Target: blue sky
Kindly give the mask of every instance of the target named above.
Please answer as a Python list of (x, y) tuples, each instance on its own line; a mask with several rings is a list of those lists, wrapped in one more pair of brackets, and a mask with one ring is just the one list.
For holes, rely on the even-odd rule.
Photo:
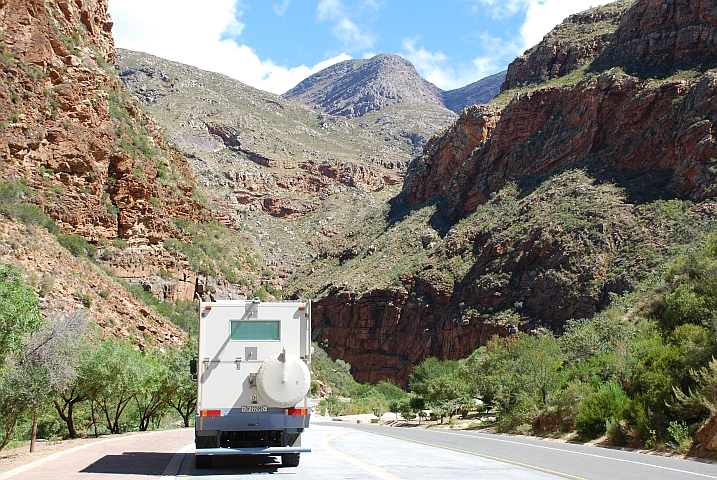
[(445, 90), (461, 87), (504, 69), (518, 55), (537, 42), (551, 29), (569, 15), (608, 2), (602, 0), (295, 0), (110, 0), (110, 12), (115, 23), (114, 32), (116, 46), (140, 51), (225, 74), (252, 86), (275, 93), (283, 93), (308, 76), (336, 62), (352, 58), (367, 58), (380, 53), (396, 53), (411, 61), (423, 77)]

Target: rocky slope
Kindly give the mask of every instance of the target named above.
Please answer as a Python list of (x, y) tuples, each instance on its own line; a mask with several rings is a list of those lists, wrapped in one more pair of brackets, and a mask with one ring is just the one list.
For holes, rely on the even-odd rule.
[(184, 343), (186, 334), (153, 309), (146, 306), (124, 290), (120, 284), (109, 276), (96, 264), (85, 258), (76, 258), (44, 229), (37, 226), (28, 226), (0, 218), (0, 262), (13, 265), (21, 269), (25, 281), (34, 287), (40, 299), (40, 306), (43, 317), (53, 320), (81, 309), (108, 334), (127, 339), (141, 348), (157, 346), (162, 349)]
[(350, 118), (362, 116), (370, 112), (380, 110), (387, 106), (405, 102), (428, 105), (438, 108), (444, 107), (441, 89), (421, 78), (411, 63), (397, 55), (382, 54), (366, 60), (349, 60), (338, 63), (310, 76), (282, 95), (285, 98), (295, 100), (330, 114)]
[(443, 92), (443, 99), (445, 107), (459, 114), (466, 107), (477, 104), (488, 104), (500, 91), (500, 87), (505, 80), (507, 71), (503, 71), (496, 74), (492, 75), (460, 88)]
[(595, 8), (570, 16), (545, 36), (541, 42), (524, 53), (509, 65), (505, 80), (501, 87), (501, 92), (526, 84), (546, 81), (550, 79), (564, 76), (578, 68), (588, 64), (615, 41), (615, 32), (620, 21), (636, 0), (620, 0), (604, 6)]
[(505, 77), (505, 71), (495, 74), (458, 89), (444, 91), (422, 78), (410, 62), (397, 55), (381, 54), (369, 59), (344, 61), (329, 67), (307, 78), (281, 96), (287, 99), (291, 99), (330, 114), (350, 118), (361, 117), (371, 112), (378, 111), (393, 105), (406, 104), (410, 108), (422, 110), (426, 116), (432, 116), (446, 109), (458, 113), (467, 106), (479, 103), (487, 103), (499, 93), (500, 86)]
[[(98, 262), (122, 278), (155, 290), (162, 299), (191, 299), (207, 290), (205, 284), (215, 282), (200, 271), (203, 265), (178, 250), (164, 248), (169, 240), (182, 247), (191, 245), (196, 236), (181, 226), (200, 224), (210, 219), (207, 210), (195, 197), (194, 183), (189, 164), (176, 147), (166, 143), (161, 131), (122, 84), (113, 67), (115, 54), (106, 0), (45, 1), (35, 0), (4, 0), (0, 2), (0, 156), (2, 181), (27, 185), (29, 193), (16, 201), (34, 203), (53, 219), (69, 244), (81, 237), (99, 247)], [(94, 301), (91, 313), (97, 322), (113, 334), (132, 337), (138, 343), (181, 339), (181, 331), (161, 324), (161, 316), (143, 307), (122, 292), (122, 288), (96, 267), (79, 265), (52, 249), (52, 240), (39, 243), (45, 250), (35, 253), (26, 252), (12, 261), (14, 246), (2, 258), (22, 266), (24, 271), (53, 276), (58, 284), (56, 302), (50, 302), (54, 313), (77, 307), (78, 300), (67, 292), (75, 289)], [(11, 224), (1, 238), (8, 245), (15, 245), (19, 235)]]
[(180, 147), (194, 170), (200, 190), (208, 200), (220, 221), (235, 231), (247, 235), (255, 251), (261, 252), (269, 270), (273, 272), (272, 285), (280, 287), (284, 278), (313, 257), (321, 255), (335, 239), (343, 238), (354, 230), (344, 218), (361, 218), (363, 214), (354, 210), (360, 205), (372, 205), (394, 196), (402, 181), (402, 173), (408, 163), (421, 149), (431, 135), (456, 117), (448, 109), (430, 106), (418, 108), (412, 103), (397, 103), (357, 118), (347, 118), (316, 111), (299, 103), (249, 87), (233, 79), (141, 53), (119, 49), (117, 53), (116, 69), (120, 77), (163, 128), (166, 136)]
[[(191, 198), (192, 187), (187, 164), (176, 151), (161, 148), (163, 140), (154, 123), (120, 93), (121, 85), (108, 67), (115, 57), (106, 1), (65, 2), (49, 3), (32, 0), (14, 0), (2, 2), (1, 29), (3, 33), (0, 69), (0, 115), (3, 125), (0, 136), (4, 178), (25, 179), (33, 189), (44, 194), (43, 207), (64, 230), (94, 240), (120, 237), (137, 244), (156, 243), (169, 235), (168, 218), (193, 216), (199, 207)], [(174, 175), (176, 181), (167, 187), (157, 180), (162, 174)], [(162, 199), (161, 206), (150, 204), (150, 198)]]
[[(661, 80), (631, 76), (618, 69), (592, 73), (612, 52), (633, 51), (634, 38), (680, 39), (691, 58), (711, 58), (713, 36), (717, 26), (714, 4), (697, 0), (672, 2), (669, 8), (657, 9), (658, 1), (639, 0), (624, 14), (612, 36), (610, 50), (603, 49), (577, 78), (559, 77), (539, 88), (510, 90), (492, 105), (467, 108), (453, 125), (431, 140), (422, 154), (410, 164), (402, 193), (385, 212), (386, 226), (381, 234), (343, 263), (326, 258), (314, 263), (311, 274), (290, 284), (297, 292), (320, 297), (314, 308), (315, 337), (328, 343), (328, 352), (351, 363), (359, 380), (393, 378), (405, 383), (412, 364), (430, 355), (452, 358), (466, 357), (488, 332), (508, 334), (510, 330), (548, 328), (559, 332), (566, 319), (588, 317), (609, 303), (611, 294), (629, 291), (639, 280), (655, 273), (666, 260), (716, 228), (714, 217), (717, 179), (717, 142), (714, 131), (717, 91), (717, 72), (706, 70), (679, 71)], [(653, 55), (675, 64), (681, 57), (670, 40), (652, 44), (640, 68), (650, 71)], [(526, 60), (525, 65), (540, 65), (539, 57), (551, 48), (541, 43)], [(575, 46), (565, 45), (568, 51), (582, 51), (580, 35)], [(701, 26), (693, 27), (694, 12), (700, 12)], [(555, 31), (544, 40), (549, 44), (558, 35)], [(531, 76), (514, 76), (521, 84)], [(598, 18), (601, 12), (594, 10), (588, 16)]]

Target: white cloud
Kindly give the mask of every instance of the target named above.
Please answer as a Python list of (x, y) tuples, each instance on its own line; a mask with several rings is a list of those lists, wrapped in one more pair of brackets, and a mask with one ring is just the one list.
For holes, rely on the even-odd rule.
[(280, 4), (274, 4), (272, 5), (272, 9), (277, 16), (283, 17), (285, 12), (288, 8), (291, 2), (291, 0), (284, 0), (284, 2)]
[(534, 3), (541, 0), (477, 0), (471, 9), (473, 13), (485, 14), (491, 18), (496, 19), (504, 19), (513, 16), (519, 12), (525, 10), (529, 4)]
[(544, 35), (570, 15), (583, 11), (591, 7), (607, 4), (615, 0), (529, 0), (525, 20), (520, 29), (520, 33), (523, 45), (523, 50), (531, 47), (541, 41)]
[[(332, 29), (333, 35), (343, 43), (345, 49), (353, 52), (362, 50), (373, 47), (376, 41), (376, 36), (372, 34), (370, 30), (364, 27), (359, 26), (351, 19), (347, 9), (340, 0), (320, 0), (317, 6), (317, 19), (320, 21), (326, 21), (335, 23)], [(360, 5), (359, 9), (369, 8), (376, 9), (380, 6), (375, 1), (369, 0)]]
[(422, 47), (415, 47), (419, 37), (403, 39), (403, 56), (412, 62), (422, 77), (444, 90), (449, 90), (462, 87), (501, 70), (504, 60), (504, 53), (506, 49), (515, 48), (505, 44), (499, 39), (483, 35), (482, 39), (485, 46), (484, 50), (492, 53), (474, 58), (469, 65), (456, 66), (442, 51), (431, 52)]
[(332, 21), (345, 16), (345, 9), (343, 5), (340, 0), (321, 0), (317, 6), (317, 17), (319, 21)]
[(471, 12), (484, 14), (493, 19), (504, 20), (524, 13), (525, 17), (520, 29), (520, 53), (541, 41), (545, 34), (565, 19), (569, 15), (580, 12), (589, 8), (609, 3), (615, 0), (475, 0)]
[(341, 18), (332, 30), (335, 37), (342, 41), (346, 47), (347, 45), (352, 50), (361, 50), (373, 47), (376, 39), (371, 33), (358, 27), (357, 25), (347, 18)]
[(146, 52), (170, 60), (192, 65), (202, 69), (222, 73), (257, 88), (275, 93), (282, 93), (291, 88), (308, 76), (335, 63), (351, 58), (345, 52), (311, 66), (302, 65), (294, 67), (278, 66), (270, 60), (261, 60), (248, 45), (240, 45), (233, 39), (240, 34), (245, 25), (241, 21), (241, 3), (234, 0), (208, 0), (199, 4), (192, 0), (113, 0), (110, 4), (110, 12), (115, 23), (113, 34), (117, 47)]

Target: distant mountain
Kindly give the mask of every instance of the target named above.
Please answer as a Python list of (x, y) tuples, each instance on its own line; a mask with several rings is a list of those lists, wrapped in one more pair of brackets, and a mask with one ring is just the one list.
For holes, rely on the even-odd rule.
[(487, 103), (499, 93), (501, 84), (505, 79), (506, 71), (492, 75), (459, 89), (444, 91), (422, 78), (413, 65), (407, 60), (397, 55), (381, 54), (367, 60), (348, 60), (331, 66), (307, 78), (293, 88), (282, 95), (283, 98), (294, 100), (329, 114), (351, 118), (364, 116), (368, 113), (403, 103), (419, 104), (460, 113), (467, 106), (479, 103)]
[(652, 294), (640, 291), (641, 282), (663, 272), (675, 256), (703, 245), (707, 235), (717, 230), (717, 107), (717, 2), (700, 0), (622, 0), (571, 16), (510, 65), (501, 95), (488, 104), (465, 108), (454, 123), (436, 134), (407, 168), (402, 193), (391, 200), (384, 231), (329, 261), (318, 257), (286, 282), (285, 295), (299, 293), (312, 298), (313, 337), (327, 345), (326, 353), (349, 363), (357, 381), (391, 380), (405, 386), (415, 364), (429, 357), (458, 359), (467, 357), (496, 334), (508, 336), (516, 331), (561, 333), (571, 319), (589, 319), (610, 305), (615, 295), (635, 291), (630, 304), (614, 303), (620, 323), (637, 323), (654, 313)]
[(362, 116), (370, 112), (380, 110), (388, 106), (411, 101), (444, 108), (443, 93), (439, 88), (422, 78), (410, 62), (397, 55), (381, 54), (367, 60), (348, 60), (331, 66), (305, 79), (296, 86), (281, 96), (287, 99), (292, 99), (313, 107), (322, 109), (326, 113), (352, 118)]
[(444, 91), (443, 96), (444, 105), (449, 109), (459, 114), (465, 108), (471, 105), (480, 104), (486, 104), (500, 92), (501, 85), (505, 79), (507, 71), (503, 71), (496, 74), (489, 76), (463, 87), (448, 91)]

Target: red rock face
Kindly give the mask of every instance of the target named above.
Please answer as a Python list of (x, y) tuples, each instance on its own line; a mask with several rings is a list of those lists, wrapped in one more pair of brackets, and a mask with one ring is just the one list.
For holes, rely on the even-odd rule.
[(409, 204), (415, 205), (442, 193), (449, 184), (454, 175), (471, 156), (475, 148), (485, 143), (490, 136), (500, 118), (500, 113), (491, 107), (475, 105), (464, 110), (454, 124), (441, 134), (432, 138), (424, 150), (424, 154), (413, 161), (409, 167), (410, 177), (405, 178), (404, 189)]
[(364, 295), (347, 292), (338, 292), (314, 303), (312, 307), (313, 336), (316, 341), (328, 344), (326, 350), (333, 358), (340, 358), (352, 365), (352, 373), (357, 381), (375, 383), (382, 380), (391, 379), (401, 386), (406, 386), (413, 365), (430, 356), (448, 359), (460, 359), (487, 342), (494, 335), (504, 335), (508, 333), (506, 327), (474, 321), (466, 325), (459, 319), (449, 319), (443, 314), (450, 297), (427, 286), (421, 301), (412, 299), (405, 289), (376, 290)]
[[(231, 170), (225, 173), (225, 177), (234, 183), (235, 205), (244, 210), (253, 210), (260, 209), (273, 216), (286, 219), (291, 219), (308, 214), (320, 207), (320, 203), (283, 196), (289, 194), (311, 195), (322, 197), (334, 194), (348, 187), (357, 187), (373, 192), (380, 191), (388, 185), (395, 185), (401, 182), (400, 176), (348, 162), (308, 162), (298, 163), (299, 173), (283, 175), (274, 172), (264, 173), (254, 173), (238, 172)], [(295, 164), (282, 165), (274, 162), (271, 167), (294, 171), (298, 169)]]
[(614, 49), (605, 51), (606, 61), (643, 71), (669, 72), (681, 68), (688, 68), (696, 66), (713, 67), (717, 64), (717, 4), (711, 0), (672, 0), (668, 2), (661, 0), (642, 0), (625, 14), (615, 35), (616, 41)]
[[(605, 72), (595, 79), (582, 82), (572, 89), (549, 88), (518, 96), (499, 114), (500, 118), (484, 137), (485, 128), (466, 127), (464, 132), (451, 131), (443, 138), (432, 141), (431, 145), (471, 145), (469, 138), (486, 138), (464, 158), (447, 149), (428, 149), (410, 165), (405, 182), (406, 199), (412, 205), (417, 205), (439, 194), (447, 201), (447, 212), (453, 219), (467, 215), (510, 181), (550, 174), (585, 162), (594, 171), (606, 170), (641, 175), (644, 188), (663, 189), (670, 194), (699, 200), (715, 195), (712, 186), (714, 174), (709, 171), (709, 158), (717, 158), (717, 143), (713, 134), (717, 89), (717, 74), (707, 73), (699, 82), (673, 81), (657, 85), (631, 77)], [(498, 114), (473, 109), (468, 113), (477, 117), (470, 122), (464, 120), (463, 125), (486, 125), (494, 122)]]
[(600, 7), (570, 16), (545, 36), (541, 42), (516, 59), (509, 65), (504, 83), (501, 86), (501, 93), (522, 84), (527, 84), (564, 76), (576, 69), (589, 63), (615, 40), (615, 32), (622, 17), (635, 0), (621, 0), (604, 7)]
[[(115, 54), (111, 32), (112, 22), (107, 13), (107, 0), (60, 0), (53, 2), (38, 0), (0, 0), (1, 63), (0, 68), (0, 152), (3, 179), (24, 179), (38, 195), (37, 201), (65, 232), (80, 234), (93, 242), (102, 238), (124, 237), (134, 244), (155, 244), (170, 235), (167, 218), (193, 216), (200, 207), (191, 197), (191, 187), (188, 183), (171, 190), (158, 182), (159, 169), (175, 169), (185, 176), (190, 175), (188, 166), (177, 150), (165, 148), (158, 128), (132, 101), (123, 99), (123, 87), (111, 67)], [(155, 150), (155, 157), (140, 151), (138, 146)], [(118, 137), (116, 131), (121, 127), (125, 133)], [(117, 120), (121, 115), (127, 126)]]

